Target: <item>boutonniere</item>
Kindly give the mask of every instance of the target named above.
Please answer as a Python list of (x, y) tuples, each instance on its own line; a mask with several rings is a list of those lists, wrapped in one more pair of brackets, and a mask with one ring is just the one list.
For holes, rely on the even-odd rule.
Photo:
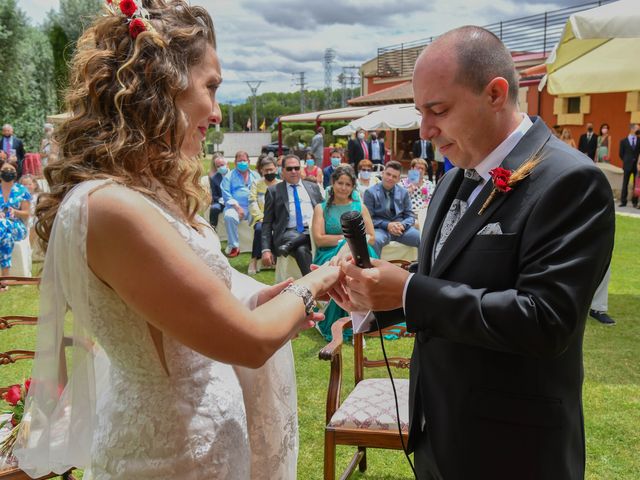
[(488, 172), (491, 176), (494, 187), (491, 193), (482, 206), (477, 215), (482, 215), (498, 194), (506, 194), (511, 191), (514, 187), (528, 176), (542, 159), (535, 154), (531, 159), (523, 163), (519, 168), (514, 171), (498, 167)]

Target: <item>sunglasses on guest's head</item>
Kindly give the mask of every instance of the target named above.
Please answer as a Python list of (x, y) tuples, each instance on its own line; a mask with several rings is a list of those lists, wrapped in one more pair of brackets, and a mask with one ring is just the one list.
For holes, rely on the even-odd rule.
[(301, 167), (299, 166), (287, 166), (289, 167), (285, 167), (285, 170), (290, 172), (291, 171), (299, 171)]

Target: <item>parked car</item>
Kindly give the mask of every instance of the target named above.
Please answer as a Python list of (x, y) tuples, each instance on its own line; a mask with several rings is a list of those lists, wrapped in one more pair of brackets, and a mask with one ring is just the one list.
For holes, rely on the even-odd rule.
[[(276, 140), (275, 142), (271, 142), (270, 144), (262, 146), (261, 152), (264, 153), (268, 154), (269, 153), (273, 153), (276, 157), (278, 154), (279, 148), (278, 143)], [(285, 155), (290, 153), (290, 148), (287, 146), (283, 144), (282, 147), (282, 154), (286, 154)]]

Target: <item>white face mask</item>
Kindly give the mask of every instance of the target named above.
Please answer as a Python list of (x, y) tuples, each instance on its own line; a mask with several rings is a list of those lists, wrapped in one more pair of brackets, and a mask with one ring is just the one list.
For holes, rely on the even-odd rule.
[(358, 139), (363, 140), (365, 136), (364, 133), (360, 132), (362, 133), (358, 133), (357, 135)]
[(371, 177), (371, 171), (360, 171), (359, 173), (359, 177), (364, 180), (369, 180)]

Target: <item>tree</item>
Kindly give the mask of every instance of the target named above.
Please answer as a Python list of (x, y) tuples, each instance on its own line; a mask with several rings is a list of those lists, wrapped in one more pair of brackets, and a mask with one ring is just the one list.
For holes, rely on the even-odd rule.
[(100, 11), (102, 3), (100, 0), (60, 0), (60, 6), (59, 11), (49, 11), (44, 27), (49, 39), (52, 51), (54, 63), (54, 77), (58, 95), (58, 107), (63, 108), (63, 93), (68, 84), (68, 65), (74, 53), (78, 39)]
[(27, 150), (38, 151), (43, 125), (47, 114), (55, 113), (55, 93), (52, 74), (53, 69), (52, 54), (47, 37), (39, 29), (29, 26), (25, 15), (17, 6), (16, 0), (0, 0), (0, 49), (3, 53), (3, 61), (0, 67), (0, 81), (3, 87), (0, 91), (0, 123), (12, 123), (17, 136), (23, 138)]

